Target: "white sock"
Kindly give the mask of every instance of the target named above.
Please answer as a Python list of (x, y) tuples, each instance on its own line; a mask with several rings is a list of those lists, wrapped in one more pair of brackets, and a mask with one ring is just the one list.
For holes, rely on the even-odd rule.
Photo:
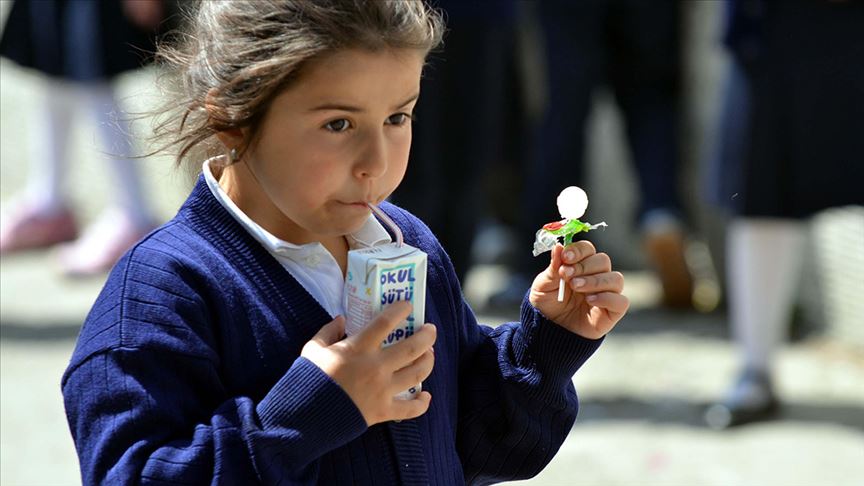
[(65, 83), (51, 80), (44, 82), (42, 105), (31, 119), (30, 162), (30, 172), (28, 176), (27, 200), (48, 212), (59, 210), (66, 205), (65, 195), (63, 186), (69, 161), (66, 152), (68, 137), (75, 110), (75, 100)]
[(802, 266), (806, 236), (806, 225), (798, 220), (786, 219), (739, 218), (731, 221), (727, 240), (730, 310), (733, 336), (743, 355), (745, 366), (749, 369), (769, 373), (772, 359), (777, 347), (785, 338)]
[(105, 153), (110, 159), (116, 182), (115, 192), (118, 207), (128, 216), (133, 223), (142, 228), (153, 223), (148, 210), (137, 166), (139, 159), (131, 158), (133, 154), (132, 133), (125, 113), (119, 108), (110, 85), (104, 84), (91, 86), (87, 91), (87, 99), (90, 105), (89, 109), (94, 113), (105, 147)]

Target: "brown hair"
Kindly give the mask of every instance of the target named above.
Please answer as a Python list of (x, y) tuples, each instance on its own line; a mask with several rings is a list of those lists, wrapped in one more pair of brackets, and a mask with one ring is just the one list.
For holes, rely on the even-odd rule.
[(421, 50), (425, 54), (440, 44), (444, 28), (441, 15), (419, 0), (202, 0), (187, 16), (188, 30), (161, 44), (156, 59), (169, 68), (166, 86), (173, 94), (171, 102), (155, 112), (154, 139), (161, 145), (157, 152), (177, 147), (177, 164), (194, 155), (197, 164), (203, 158), (221, 153), (215, 134), (229, 129), (246, 128), (246, 138), (240, 150), (247, 148), (254, 138), (271, 101), (295, 79), (302, 66), (311, 60), (340, 49), (357, 48), (376, 50), (387, 48), (408, 48)]

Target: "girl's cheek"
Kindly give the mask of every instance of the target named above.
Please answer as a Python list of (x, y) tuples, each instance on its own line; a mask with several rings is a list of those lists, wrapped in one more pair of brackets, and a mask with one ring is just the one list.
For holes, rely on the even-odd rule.
[(325, 186), (332, 182), (334, 178), (338, 175), (334, 164), (321, 160), (308, 169), (310, 177), (305, 179), (313, 181), (313, 184), (317, 186)]

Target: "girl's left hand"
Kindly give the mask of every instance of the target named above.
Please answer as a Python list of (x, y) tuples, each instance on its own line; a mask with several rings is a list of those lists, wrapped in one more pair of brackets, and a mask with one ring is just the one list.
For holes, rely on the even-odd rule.
[[(621, 273), (612, 271), (610, 258), (604, 253), (597, 253), (593, 244), (587, 241), (579, 241), (565, 247), (559, 244), (552, 250), (550, 265), (534, 279), (529, 296), (530, 303), (542, 313), (545, 317), (568, 330), (588, 339), (599, 339), (608, 333), (625, 314), (629, 306), (629, 299), (623, 295), (624, 279)], [(562, 278), (566, 286), (563, 303), (558, 301), (559, 286)]]

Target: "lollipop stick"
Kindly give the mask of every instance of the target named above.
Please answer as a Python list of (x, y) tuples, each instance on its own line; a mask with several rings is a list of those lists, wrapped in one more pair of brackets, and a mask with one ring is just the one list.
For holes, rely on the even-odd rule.
[[(557, 298), (558, 302), (564, 302), (565, 285), (565, 281), (562, 277), (559, 281), (559, 289)], [(573, 243), (574, 233), (567, 233), (564, 237), (564, 245), (565, 247)]]

